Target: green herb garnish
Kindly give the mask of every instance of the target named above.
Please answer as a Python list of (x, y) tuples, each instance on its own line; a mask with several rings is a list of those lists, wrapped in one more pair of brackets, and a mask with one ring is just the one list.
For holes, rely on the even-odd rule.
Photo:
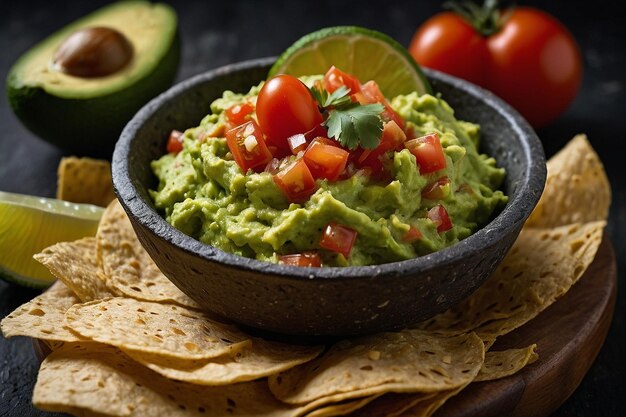
[(325, 89), (315, 85), (310, 90), (321, 109), (327, 113), (327, 118), (321, 125), (328, 127), (328, 135), (336, 140), (347, 149), (355, 149), (359, 146), (366, 149), (373, 149), (377, 147), (381, 139), (383, 127), (383, 122), (380, 116), (384, 109), (380, 103), (363, 105), (352, 101), (349, 95), (350, 90), (343, 86), (329, 94)]

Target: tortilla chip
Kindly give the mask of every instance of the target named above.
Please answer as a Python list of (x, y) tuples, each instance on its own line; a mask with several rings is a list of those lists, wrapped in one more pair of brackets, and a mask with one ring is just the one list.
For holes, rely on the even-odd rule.
[[(318, 408), (306, 414), (306, 417), (325, 417), (346, 415), (361, 409), (380, 396), (375, 395), (338, 403)], [(361, 417), (361, 411), (357, 414)]]
[(158, 355), (127, 351), (127, 355), (156, 372), (168, 378), (201, 385), (223, 385), (252, 380), (279, 373), (314, 359), (322, 352), (324, 346), (306, 346), (290, 345), (253, 338), (250, 344), (233, 355), (227, 355), (207, 360), (184, 360), (168, 358)]
[(48, 268), (52, 274), (60, 280), (74, 292), (82, 302), (115, 296), (98, 276), (98, 268), (96, 256), (96, 240), (92, 236), (72, 242), (62, 242), (49, 247), (34, 256), (34, 258)]
[(194, 301), (182, 292), (161, 272), (140, 243), (125, 212), (116, 199), (106, 209), (99, 226), (97, 234), (97, 248), (98, 258), (100, 262), (109, 287), (129, 297), (147, 301), (164, 302), (174, 302), (181, 305), (195, 308), (199, 307)]
[(80, 301), (70, 289), (63, 285), (55, 284), (54, 288), (38, 296), (19, 307), (0, 322), (0, 328), (4, 337), (22, 336), (57, 341), (74, 342), (84, 340), (81, 336), (73, 332), (65, 323), (65, 314), (68, 309)]
[(402, 414), (402, 417), (430, 417), (440, 408), (444, 405), (446, 401), (459, 393), (465, 386), (452, 390), (445, 391), (437, 393), (431, 398), (425, 401), (418, 402), (417, 404)]
[(276, 397), (282, 401), (292, 404), (302, 404), (334, 396), (334, 401), (340, 401), (389, 392), (432, 392), (453, 389), (469, 382), (477, 375), (484, 358), (483, 342), (474, 334), (467, 334), (449, 337), (413, 330), (409, 330), (397, 333), (383, 333), (339, 342), (318, 359), (269, 378), (270, 388)]
[(109, 344), (130, 351), (150, 353), (172, 358), (195, 360), (212, 358), (227, 354), (234, 354), (251, 343), (250, 338), (234, 326), (214, 321), (204, 313), (171, 304), (161, 304), (141, 301), (128, 298), (112, 298), (105, 300), (76, 305), (69, 309), (65, 316), (69, 327), (86, 338), (102, 343)]
[(60, 163), (57, 172), (58, 177), (57, 190), (57, 198), (63, 200), (78, 203), (86, 203), (106, 207), (110, 202), (116, 198), (113, 189), (110, 163), (107, 161), (88, 158), (64, 157)]
[(577, 135), (559, 152), (550, 159), (547, 164), (548, 174), (544, 191), (538, 204), (526, 223), (526, 227), (550, 228), (579, 222), (583, 223), (607, 219), (611, 200), (611, 192), (610, 185), (601, 161), (587, 139), (585, 135)]
[(519, 327), (536, 316), (569, 290), (572, 285), (579, 279), (593, 260), (601, 242), (605, 221), (577, 224), (550, 229), (524, 229), (503, 262), (498, 267), (493, 275), (475, 292), (460, 304), (424, 323), (421, 327), (432, 331), (459, 332), (475, 331), (483, 340), (492, 340)]
[(71, 412), (77, 414), (88, 412), (104, 415), (125, 416), (132, 415), (152, 417), (165, 416), (244, 416), (289, 417), (297, 414), (291, 407), (281, 403), (271, 395), (264, 380), (258, 382), (237, 384), (219, 387), (206, 387), (169, 380), (134, 362), (120, 351), (110, 346), (87, 344), (74, 344), (64, 346), (47, 357), (42, 364), (33, 395), (33, 403), (39, 408), (49, 411)]
[(419, 394), (405, 394), (389, 393), (379, 397), (366, 406), (358, 413), (359, 417), (396, 417), (401, 415), (406, 411), (416, 406), (417, 404), (428, 401), (437, 395), (437, 393)]
[(489, 381), (498, 379), (515, 374), (527, 365), (536, 361), (539, 357), (536, 351), (537, 345), (533, 344), (524, 348), (516, 349), (510, 349), (502, 351), (490, 351), (485, 354), (485, 361), (479, 373), (474, 381), (476, 382), (483, 381)]

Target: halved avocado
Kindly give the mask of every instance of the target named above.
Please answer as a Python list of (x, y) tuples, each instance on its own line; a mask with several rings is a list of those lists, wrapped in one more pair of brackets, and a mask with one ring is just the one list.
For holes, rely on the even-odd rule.
[[(157, 4), (146, 1), (124, 1), (104, 7), (72, 23), (33, 47), (18, 59), (10, 71), (7, 80), (7, 88), (9, 101), (15, 113), (30, 130), (42, 138), (65, 149), (80, 153), (105, 155), (110, 152), (124, 126), (142, 105), (171, 85), (175, 78), (180, 58), (180, 45), (175, 10), (164, 4)], [(97, 74), (93, 76), (73, 75), (56, 62), (60, 45), (71, 43), (70, 36), (88, 28), (104, 28), (123, 35), (131, 46), (131, 59), (116, 67), (114, 72), (107, 75)]]

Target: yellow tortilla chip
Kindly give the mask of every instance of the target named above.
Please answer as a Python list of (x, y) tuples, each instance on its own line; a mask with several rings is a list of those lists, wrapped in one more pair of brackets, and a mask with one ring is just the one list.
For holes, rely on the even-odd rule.
[(489, 381), (498, 379), (512, 375), (518, 372), (527, 365), (536, 361), (539, 357), (536, 351), (537, 345), (533, 344), (524, 348), (516, 349), (510, 349), (502, 351), (490, 351), (485, 354), (485, 361), (479, 373), (474, 381), (476, 382), (483, 381)]
[(174, 416), (247, 416), (288, 417), (296, 414), (289, 406), (281, 403), (272, 396), (265, 381), (230, 385), (219, 387), (206, 387), (169, 380), (136, 363), (116, 349), (109, 346), (85, 344), (74, 344), (64, 346), (50, 354), (42, 364), (33, 395), (33, 402), (36, 407), (49, 411), (78, 413), (87, 412), (118, 416), (128, 416), (133, 415), (145, 417)]
[(82, 302), (115, 296), (98, 276), (98, 269), (96, 251), (96, 240), (92, 236), (72, 242), (62, 242), (44, 249), (41, 253), (34, 255), (34, 258), (48, 268), (52, 274), (60, 280), (74, 292)]
[(292, 404), (304, 404), (334, 396), (335, 402), (388, 392), (425, 393), (453, 389), (465, 384), (474, 379), (481, 367), (484, 357), (483, 342), (473, 333), (449, 337), (413, 330), (397, 333), (384, 333), (343, 341), (336, 344), (320, 358), (288, 371), (269, 378), (270, 389), (281, 401)]
[(172, 304), (163, 304), (141, 301), (129, 298), (111, 298), (73, 306), (65, 314), (67, 324), (74, 331), (91, 340), (115, 346), (128, 351), (142, 352), (173, 358), (195, 360), (212, 358), (228, 354), (234, 354), (251, 343), (250, 337), (240, 331), (234, 326), (218, 322), (203, 313)]
[(290, 345), (253, 338), (251, 343), (232, 355), (225, 355), (207, 360), (182, 360), (134, 351), (126, 351), (127, 355), (156, 372), (171, 379), (183, 381), (201, 385), (223, 385), (252, 380), (279, 373), (314, 359), (322, 352), (323, 346), (306, 346)]
[(65, 314), (68, 309), (80, 301), (70, 289), (63, 285), (55, 284), (54, 288), (38, 296), (19, 307), (1, 321), (0, 326), (3, 335), (7, 338), (15, 336), (24, 336), (55, 341), (74, 342), (84, 340), (81, 336), (73, 332), (65, 323)]
[(109, 287), (114, 291), (139, 300), (162, 302), (174, 302), (181, 305), (195, 308), (199, 307), (194, 301), (181, 291), (161, 272), (140, 243), (125, 212), (116, 199), (106, 209), (99, 226), (97, 234), (97, 254)]
[(579, 135), (574, 138), (559, 152), (550, 159), (547, 164), (547, 177), (544, 191), (538, 204), (526, 223), (525, 227), (550, 228), (575, 223), (583, 223), (607, 219), (611, 200), (611, 189), (602, 163), (587, 139), (585, 135)]
[(78, 203), (92, 204), (105, 207), (115, 198), (112, 181), (110, 163), (107, 161), (88, 158), (64, 157), (60, 163), (57, 172), (58, 177), (57, 190), (57, 198), (63, 200)]
[(460, 304), (424, 323), (421, 327), (432, 331), (459, 332), (475, 331), (483, 340), (493, 340), (519, 327), (536, 316), (569, 290), (572, 285), (581, 277), (593, 260), (600, 244), (606, 222), (601, 221), (584, 224), (577, 224), (548, 229), (524, 229), (503, 262), (498, 267), (493, 275), (475, 292)]

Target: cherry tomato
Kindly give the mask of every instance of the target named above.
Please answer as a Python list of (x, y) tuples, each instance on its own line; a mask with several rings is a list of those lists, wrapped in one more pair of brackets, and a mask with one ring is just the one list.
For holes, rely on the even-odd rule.
[(279, 263), (289, 265), (303, 267), (321, 267), (321, 260), (319, 254), (315, 252), (310, 251), (297, 254), (291, 254), (279, 256)]
[(267, 145), (276, 148), (278, 153), (282, 156), (289, 154), (290, 149), (286, 139), (296, 134), (304, 134), (322, 123), (322, 116), (314, 99), (305, 85), (296, 78), (288, 75), (279, 75), (267, 81), (262, 88), (257, 98), (256, 109), (259, 125), (267, 137)]
[(344, 86), (349, 89), (351, 94), (357, 93), (361, 91), (361, 86), (360, 82), (357, 77), (342, 71), (334, 66), (332, 66), (327, 72), (324, 77), (323, 81), (323, 85), (326, 90), (331, 93), (343, 85)]
[(419, 168), (420, 173), (430, 173), (446, 168), (446, 163), (445, 156), (438, 136), (435, 132), (434, 133), (405, 142), (406, 147), (416, 158)]
[(491, 19), (478, 18), (478, 13), (467, 20), (452, 12), (439, 13), (428, 20), (416, 31), (408, 50), (419, 64), (461, 77), (489, 89), (513, 106), (536, 128), (546, 125), (560, 115), (576, 96), (582, 77), (582, 61), (580, 52), (575, 40), (563, 25), (551, 15), (537, 9), (528, 7), (516, 7), (510, 13), (502, 12), (503, 18), (498, 19), (498, 10), (491, 10)]
[(334, 223), (330, 223), (326, 227), (322, 238), (320, 242), (320, 246), (325, 249), (343, 254), (347, 259), (351, 252), (357, 236), (357, 231), (342, 225)]
[(282, 169), (272, 177), (279, 187), (290, 202), (298, 203), (305, 201), (315, 192), (316, 188), (315, 180), (312, 175), (304, 160), (300, 159)]
[(183, 150), (183, 133), (176, 130), (172, 130), (168, 138), (166, 148), (168, 153), (176, 154)]
[(309, 146), (305, 152), (303, 158), (310, 170), (314, 178), (323, 178), (332, 181), (337, 180), (345, 168), (349, 156), (349, 152), (335, 145), (330, 139), (324, 138), (316, 138)]
[(437, 225), (437, 230), (439, 233), (444, 232), (452, 228), (452, 223), (447, 211), (443, 205), (437, 205), (430, 209), (428, 213), (428, 217), (431, 221)]
[(450, 193), (450, 180), (446, 175), (433, 182), (429, 184), (423, 189), (421, 193), (422, 197), (431, 200), (438, 200), (445, 199)]
[(231, 128), (241, 125), (250, 120), (250, 116), (254, 111), (254, 106), (250, 103), (243, 103), (232, 106), (226, 110), (226, 116)]
[(258, 172), (262, 171), (272, 159), (272, 155), (266, 146), (263, 134), (254, 120), (230, 130), (226, 133), (227, 143), (230, 150), (235, 160), (244, 173), (248, 171), (248, 169), (252, 169)]

